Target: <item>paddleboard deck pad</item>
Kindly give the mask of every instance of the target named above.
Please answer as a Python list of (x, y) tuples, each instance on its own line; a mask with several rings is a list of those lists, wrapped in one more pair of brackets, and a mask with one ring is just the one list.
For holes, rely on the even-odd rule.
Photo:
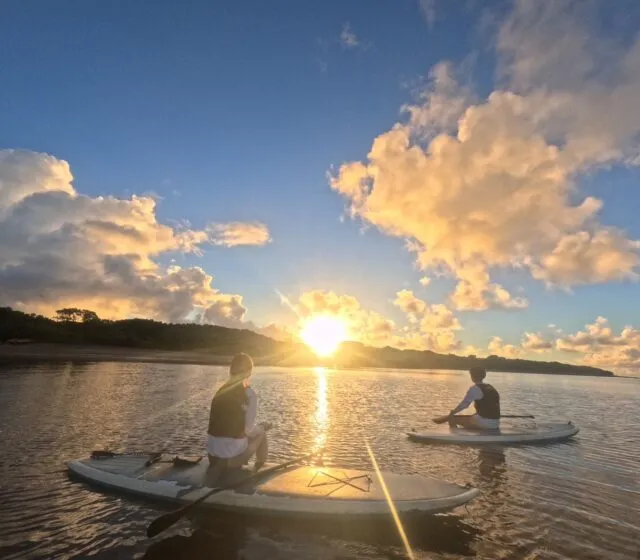
[[(359, 517), (389, 515), (389, 508), (380, 479), (376, 472), (320, 466), (293, 466), (254, 478), (232, 490), (224, 490), (209, 497), (199, 505), (203, 508), (241, 511), (249, 513), (291, 515), (318, 517), (337, 515)], [(239, 477), (247, 478), (255, 473), (247, 469), (230, 470), (231, 480), (226, 475), (212, 482), (208, 459), (175, 462), (170, 455), (133, 453), (77, 459), (68, 463), (70, 473), (92, 484), (160, 501), (185, 504), (195, 501), (215, 487), (241, 482)], [(417, 512), (437, 513), (450, 510), (471, 501), (478, 493), (477, 489), (419, 475), (405, 475), (383, 472), (381, 476), (398, 513)]]
[(441, 443), (465, 445), (550, 443), (565, 440), (579, 433), (579, 428), (571, 422), (565, 423), (539, 423), (534, 427), (502, 427), (498, 430), (476, 431), (457, 427), (453, 428), (446, 425), (442, 425), (419, 432), (406, 432), (409, 439), (413, 441), (427, 443)]

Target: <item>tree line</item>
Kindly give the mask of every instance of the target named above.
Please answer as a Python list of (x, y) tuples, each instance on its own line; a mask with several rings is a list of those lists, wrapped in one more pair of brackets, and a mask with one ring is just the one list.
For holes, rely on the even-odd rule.
[(258, 356), (270, 354), (278, 350), (279, 342), (249, 330), (232, 329), (214, 325), (188, 324), (174, 324), (145, 319), (135, 319), (113, 320), (101, 319), (94, 311), (75, 308), (65, 308), (57, 311), (53, 319), (32, 313), (26, 313), (7, 307), (0, 307), (0, 341), (5, 343), (14, 340), (29, 340), (35, 342), (43, 342), (73, 344), (91, 344), (163, 350), (205, 350), (211, 353), (228, 356), (244, 350)]
[(488, 371), (500, 371), (520, 373), (531, 373), (612, 376), (612, 372), (593, 367), (573, 365), (567, 363), (505, 358), (494, 354), (484, 358), (451, 354), (441, 354), (430, 351), (404, 350), (389, 347), (375, 348), (354, 342), (344, 342), (334, 356), (320, 360), (302, 343), (277, 341), (246, 329), (236, 329), (213, 325), (179, 323), (175, 324), (146, 319), (105, 320), (100, 318), (94, 311), (76, 308), (64, 308), (57, 311), (54, 318), (23, 312), (7, 307), (0, 307), (0, 342), (23, 341), (94, 345), (104, 345), (158, 350), (199, 351), (221, 356), (230, 356), (240, 352), (246, 352), (257, 358), (263, 358), (262, 363), (287, 366), (302, 366), (323, 365), (354, 368), (446, 369), (465, 370), (475, 366), (482, 366)]

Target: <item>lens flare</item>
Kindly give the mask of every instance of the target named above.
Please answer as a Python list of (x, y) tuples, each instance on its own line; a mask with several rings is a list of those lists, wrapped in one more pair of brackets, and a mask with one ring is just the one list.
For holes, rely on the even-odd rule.
[(323, 357), (332, 355), (347, 336), (347, 329), (344, 321), (336, 317), (325, 315), (316, 315), (307, 320), (304, 324), (300, 332), (300, 337), (318, 356)]
[(368, 441), (365, 441), (366, 448), (381, 486), (391, 514), (403, 543), (409, 559), (414, 560), (415, 556), (410, 545), (408, 538), (396, 509), (392, 498), (387, 487), (381, 471), (378, 465), (377, 461)]

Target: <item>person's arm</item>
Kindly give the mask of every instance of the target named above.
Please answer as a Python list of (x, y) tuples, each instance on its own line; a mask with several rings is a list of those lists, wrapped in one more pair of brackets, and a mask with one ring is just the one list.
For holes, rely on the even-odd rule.
[(256, 425), (257, 407), (257, 396), (251, 387), (247, 387), (246, 393), (248, 399), (246, 412), (245, 413), (245, 433), (247, 437), (254, 437), (260, 433), (263, 429), (261, 425)]
[(467, 392), (463, 399), (455, 408), (450, 411), (449, 415), (452, 416), (464, 410), (470, 406), (474, 401), (482, 398), (482, 394), (480, 389), (474, 384)]

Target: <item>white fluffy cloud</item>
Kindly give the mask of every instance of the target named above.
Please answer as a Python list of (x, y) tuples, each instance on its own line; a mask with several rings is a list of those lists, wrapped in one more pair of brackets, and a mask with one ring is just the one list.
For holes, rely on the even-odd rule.
[(505, 344), (501, 337), (495, 336), (490, 339), (488, 346), (489, 353), (507, 358), (519, 358), (522, 353), (520, 349), (514, 345), (510, 344)]
[(523, 349), (532, 351), (537, 352), (543, 352), (551, 350), (554, 346), (552, 342), (548, 340), (540, 333), (535, 333), (525, 332), (523, 338), (521, 345)]
[(397, 292), (394, 304), (402, 310), (407, 316), (410, 326), (404, 329), (402, 335), (396, 338), (396, 343), (399, 347), (408, 348), (426, 349), (445, 352), (460, 349), (460, 343), (457, 339), (456, 332), (462, 329), (458, 319), (451, 310), (445, 304), (435, 304), (429, 305), (418, 297), (410, 290), (402, 290)]
[(553, 2), (515, 2), (514, 9), (501, 26), (496, 41), (506, 88), (493, 91), (485, 100), (476, 100), (469, 90), (458, 86), (449, 65), (439, 64), (432, 72), (432, 88), (424, 93), (417, 104), (407, 107), (409, 121), (397, 124), (374, 140), (366, 162), (345, 163), (331, 181), (331, 187), (348, 199), (350, 213), (390, 235), (406, 238), (421, 268), (447, 272), (459, 280), (450, 301), (459, 309), (518, 308), (527, 306), (526, 299), (513, 297), (506, 288), (490, 280), (493, 268), (519, 268), (550, 285), (566, 286), (638, 278), (640, 244), (618, 229), (600, 224), (597, 216), (603, 201), (580, 195), (577, 180), (581, 174), (602, 165), (638, 162), (640, 126), (640, 40), (629, 46), (608, 44), (592, 37), (579, 2), (563, 1)]
[(599, 316), (594, 323), (585, 325), (585, 330), (576, 333), (558, 337), (555, 342), (556, 348), (559, 350), (583, 355), (582, 361), (590, 365), (608, 367), (628, 367), (635, 368), (640, 367), (640, 330), (630, 326), (626, 326), (621, 330), (620, 334), (616, 334), (610, 326), (607, 319)]
[(490, 276), (485, 267), (474, 265), (470, 265), (458, 271), (458, 282), (450, 298), (454, 306), (460, 310), (473, 310), (478, 311), (491, 308), (506, 309), (520, 309), (528, 306), (528, 299), (521, 297), (513, 297), (502, 285), (490, 282)]
[(291, 341), (295, 338), (293, 330), (291, 328), (273, 323), (270, 323), (263, 327), (251, 329), (263, 335), (279, 341)]
[(293, 307), (302, 321), (313, 315), (329, 315), (343, 320), (347, 326), (349, 339), (373, 346), (384, 346), (391, 343), (395, 326), (393, 321), (384, 317), (375, 311), (364, 309), (356, 298), (350, 295), (339, 295), (332, 291), (315, 290), (302, 293), (297, 302)]
[(402, 310), (407, 316), (411, 323), (417, 323), (427, 308), (426, 303), (422, 300), (415, 296), (411, 290), (402, 290), (397, 292), (394, 304)]
[(210, 241), (206, 231), (169, 227), (158, 222), (155, 215), (156, 202), (153, 198), (133, 196), (129, 200), (110, 197), (90, 197), (78, 193), (72, 185), (73, 178), (68, 163), (50, 155), (24, 151), (0, 150), (0, 304), (50, 314), (58, 308), (69, 306), (93, 309), (101, 316), (112, 318), (142, 316), (177, 322), (200, 315), (208, 322), (236, 326), (241, 325), (246, 311), (241, 295), (221, 293), (211, 286), (213, 277), (198, 267), (183, 268), (174, 266), (164, 269), (155, 260), (159, 255), (170, 252), (194, 252), (200, 244)]
[[(577, 357), (576, 362), (598, 367), (608, 367), (636, 369), (640, 367), (640, 331), (632, 326), (626, 326), (617, 334), (606, 319), (600, 315), (594, 322), (586, 325), (584, 329), (571, 334), (566, 333), (554, 324), (549, 325), (547, 333), (537, 333), (525, 332), (522, 340), (521, 347), (524, 351), (543, 352), (557, 351), (571, 354)], [(502, 344), (494, 344), (494, 349), (499, 350)]]
[(354, 296), (337, 294), (333, 291), (315, 290), (302, 293), (295, 304), (285, 300), (297, 314), (302, 323), (312, 315), (328, 315), (342, 320), (346, 324), (349, 339), (376, 347), (389, 346), (408, 349), (429, 350), (443, 352), (458, 349), (460, 345), (455, 333), (462, 328), (457, 319), (449, 308), (441, 304), (429, 305), (415, 296), (410, 290), (399, 291), (394, 302), (407, 316), (407, 324), (403, 326), (373, 310), (365, 309)]
[(215, 244), (230, 247), (245, 245), (263, 246), (271, 241), (270, 233), (266, 225), (259, 223), (230, 222), (222, 224), (212, 224), (206, 227), (208, 232), (210, 241)]

